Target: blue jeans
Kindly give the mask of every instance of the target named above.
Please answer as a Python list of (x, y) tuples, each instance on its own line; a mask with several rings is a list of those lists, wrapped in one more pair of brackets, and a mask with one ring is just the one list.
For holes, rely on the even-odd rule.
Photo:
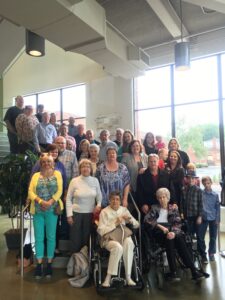
[(206, 220), (202, 220), (202, 223), (199, 228), (199, 251), (201, 256), (206, 256), (206, 251), (205, 236), (208, 225), (209, 227), (209, 247), (208, 251), (209, 255), (212, 255), (216, 253), (216, 245), (217, 231), (218, 227), (215, 220), (211, 221)]

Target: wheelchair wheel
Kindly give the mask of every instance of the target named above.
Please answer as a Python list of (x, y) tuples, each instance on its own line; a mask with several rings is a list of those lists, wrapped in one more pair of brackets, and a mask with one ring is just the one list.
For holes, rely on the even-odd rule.
[(138, 269), (138, 279), (139, 279), (137, 284), (138, 288), (136, 288), (140, 291), (142, 291), (145, 287), (145, 283), (142, 275), (139, 268)]
[(94, 277), (94, 283), (97, 289), (99, 286), (99, 274), (98, 270), (94, 270), (93, 279)]
[(154, 265), (151, 265), (150, 270), (148, 274), (148, 282), (151, 288), (154, 289), (163, 289), (164, 283), (164, 276), (161, 269), (158, 269), (158, 267)]
[(156, 277), (157, 285), (159, 289), (163, 289), (164, 285), (164, 277), (161, 271), (159, 269), (156, 273)]

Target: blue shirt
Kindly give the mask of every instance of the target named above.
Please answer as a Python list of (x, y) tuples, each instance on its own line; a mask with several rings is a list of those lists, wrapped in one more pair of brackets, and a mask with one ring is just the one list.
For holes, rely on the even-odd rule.
[(216, 220), (214, 221), (220, 222), (220, 206), (218, 194), (213, 191), (208, 191), (204, 190), (202, 196), (203, 194), (203, 212), (202, 216), (203, 220), (212, 221)]
[(34, 138), (34, 142), (35, 146), (39, 145), (40, 144), (49, 144), (53, 143), (54, 139), (57, 137), (57, 133), (55, 128), (52, 124), (48, 123), (49, 124), (43, 123), (39, 123), (36, 128), (35, 131)]

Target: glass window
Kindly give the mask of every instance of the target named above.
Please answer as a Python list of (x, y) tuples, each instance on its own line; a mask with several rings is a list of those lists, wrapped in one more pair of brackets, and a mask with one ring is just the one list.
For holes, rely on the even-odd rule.
[(50, 113), (54, 112), (56, 115), (57, 120), (60, 120), (60, 90), (56, 90), (54, 91), (46, 92), (38, 94), (38, 104), (43, 104), (44, 106), (44, 111), (46, 111)]
[(145, 135), (147, 132), (151, 132), (155, 135), (162, 135), (165, 143), (166, 142), (167, 144), (168, 138), (172, 137), (171, 136), (171, 109), (169, 108), (162, 108), (158, 109), (152, 109), (141, 111), (137, 111), (135, 114), (136, 133), (136, 137), (139, 139), (143, 139)]
[(81, 118), (86, 117), (86, 89), (85, 85), (78, 85), (80, 86), (69, 87), (71, 88), (66, 88), (62, 90), (63, 108), (63, 120), (66, 120), (71, 116), (80, 119), (78, 120), (76, 120), (76, 124), (82, 123), (86, 122), (84, 121), (86, 120), (80, 121), (83, 120), (78, 118)]
[(217, 85), (218, 81), (217, 74), (217, 61), (216, 56), (207, 58), (193, 61), (192, 60), (190, 70), (184, 72), (178, 71), (174, 71), (174, 84), (175, 88), (174, 92), (175, 96), (175, 104), (193, 102), (206, 100), (217, 99), (218, 97), (218, 90)]
[(28, 105), (32, 105), (34, 109), (35, 112), (36, 110), (36, 95), (29, 95), (31, 96), (26, 96), (22, 97), (24, 98), (24, 106)]
[(222, 75), (222, 93), (224, 100), (225, 98), (225, 54), (224, 54), (222, 55), (221, 55)]
[(171, 94), (170, 81), (170, 66), (167, 67), (159, 68), (151, 70), (152, 71), (147, 71), (145, 76), (139, 77), (135, 80), (135, 92), (136, 96), (135, 98), (136, 102), (135, 105), (135, 109), (142, 109), (155, 107), (166, 106), (171, 104), (171, 97), (170, 92)]
[(214, 183), (214, 188), (219, 191), (220, 187), (219, 182), (221, 174), (220, 163), (219, 125), (218, 122), (218, 101), (213, 101), (211, 102), (188, 105), (176, 106), (175, 111), (176, 135), (180, 144), (180, 148), (188, 153), (191, 162), (195, 163), (197, 167), (197, 172), (200, 177), (207, 175), (211, 177)]

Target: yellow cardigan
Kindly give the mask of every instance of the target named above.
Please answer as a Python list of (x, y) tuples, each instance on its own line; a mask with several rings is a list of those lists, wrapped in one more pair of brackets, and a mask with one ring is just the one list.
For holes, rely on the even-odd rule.
[[(30, 183), (28, 192), (28, 196), (31, 201), (30, 212), (31, 214), (35, 214), (35, 200), (38, 196), (36, 193), (36, 189), (38, 181), (40, 177), (40, 172), (38, 172), (33, 175)], [(62, 177), (61, 173), (57, 170), (55, 170), (53, 174), (54, 177), (55, 175), (57, 182), (57, 187), (58, 187), (57, 191), (52, 197), (56, 202), (59, 201), (59, 204), (62, 210), (64, 207), (62, 200), (60, 198), (62, 194), (62, 185), (63, 187), (62, 181)]]

